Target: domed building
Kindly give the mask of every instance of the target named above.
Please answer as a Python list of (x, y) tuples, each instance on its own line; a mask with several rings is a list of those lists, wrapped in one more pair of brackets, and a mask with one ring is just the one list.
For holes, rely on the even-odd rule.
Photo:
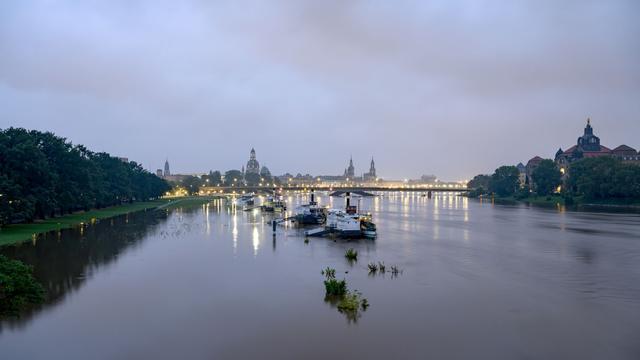
[(250, 158), (246, 165), (245, 172), (245, 174), (259, 174), (260, 172), (260, 165), (256, 158), (256, 153), (254, 149), (252, 147), (250, 154)]

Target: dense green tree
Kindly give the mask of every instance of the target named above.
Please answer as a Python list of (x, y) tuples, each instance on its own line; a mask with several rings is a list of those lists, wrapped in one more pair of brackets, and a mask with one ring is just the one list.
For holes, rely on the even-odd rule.
[(245, 181), (247, 185), (252, 186), (257, 186), (261, 181), (261, 177), (259, 174), (253, 173), (249, 173), (245, 174)]
[(169, 189), (167, 182), (150, 173), (134, 162), (124, 162), (105, 153), (94, 153), (79, 145), (75, 145), (49, 132), (29, 131), (18, 128), (0, 129), (0, 226), (9, 223), (30, 221), (81, 210), (85, 210), (140, 200), (146, 200), (160, 196)]
[(242, 185), (243, 177), (242, 172), (238, 170), (230, 170), (225, 173), (224, 184), (225, 185), (227, 186)]
[(198, 177), (194, 176), (188, 176), (182, 180), (181, 184), (185, 189), (189, 195), (192, 195), (197, 194), (200, 189), (203, 185), (204, 184), (203, 180)]
[(536, 193), (543, 196), (549, 195), (555, 192), (557, 188), (562, 182), (562, 175), (560, 171), (553, 160), (547, 159), (543, 159), (533, 171), (532, 174), (533, 187)]
[(514, 166), (501, 166), (492, 174), (491, 179), (489, 183), (489, 190), (499, 196), (510, 196), (514, 194), (519, 187), (519, 173), (518, 169)]
[(211, 186), (218, 186), (222, 184), (222, 176), (220, 172), (220, 171), (215, 170), (217, 171), (210, 171), (209, 174), (203, 176), (203, 179), (206, 183), (206, 185)]
[(15, 315), (28, 306), (36, 305), (40, 303), (44, 300), (44, 288), (33, 277), (32, 272), (32, 268), (19, 261), (9, 259), (4, 256), (0, 255), (0, 315)]
[(567, 193), (573, 196), (582, 196), (589, 200), (619, 199), (623, 200), (640, 199), (640, 166), (632, 164), (627, 164), (610, 157), (600, 157), (596, 158), (585, 158), (571, 164), (569, 168), (569, 174), (566, 184), (566, 189)]

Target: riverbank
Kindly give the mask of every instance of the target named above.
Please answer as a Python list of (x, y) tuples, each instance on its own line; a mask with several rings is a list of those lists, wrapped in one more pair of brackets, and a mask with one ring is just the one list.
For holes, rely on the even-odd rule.
[(472, 197), (481, 200), (489, 200), (501, 204), (524, 204), (543, 207), (555, 207), (562, 206), (568, 209), (578, 210), (593, 211), (599, 210), (603, 211), (636, 213), (640, 212), (640, 202), (636, 201), (614, 199), (600, 200), (602, 201), (586, 200), (581, 197), (572, 198), (571, 201), (567, 201), (564, 197), (559, 195), (545, 196), (531, 196), (523, 198), (518, 198), (513, 196), (503, 197), (484, 195), (486, 196)]
[(41, 233), (69, 228), (93, 221), (104, 219), (135, 212), (157, 209), (173, 208), (179, 206), (190, 206), (203, 204), (213, 199), (210, 197), (184, 197), (182, 198), (165, 198), (152, 201), (134, 203), (76, 213), (26, 224), (15, 224), (0, 228), (0, 246), (17, 243), (29, 240)]

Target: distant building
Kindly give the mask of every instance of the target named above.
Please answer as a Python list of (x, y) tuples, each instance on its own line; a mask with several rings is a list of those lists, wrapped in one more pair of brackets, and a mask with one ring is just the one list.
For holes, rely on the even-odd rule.
[(555, 157), (555, 161), (563, 174), (565, 173), (568, 166), (571, 162), (586, 158), (609, 156), (614, 157), (629, 163), (640, 164), (640, 155), (632, 148), (626, 145), (621, 145), (612, 150), (600, 144), (600, 138), (594, 135), (593, 129), (590, 123), (590, 119), (587, 119), (587, 123), (583, 135), (578, 138), (576, 145), (572, 146), (566, 150), (559, 149), (556, 153)]
[(527, 174), (526, 167), (524, 164), (520, 163), (515, 167), (518, 169), (519, 173), (519, 177), (520, 187), (524, 187), (526, 183), (527, 178)]
[(119, 160), (123, 162), (128, 163), (129, 161), (127, 157), (118, 157)]
[(351, 157), (349, 162), (349, 166), (345, 169), (344, 174), (343, 176), (348, 179), (354, 179), (355, 177), (355, 169), (353, 163), (352, 157)]
[(365, 173), (363, 176), (363, 180), (366, 181), (375, 181), (377, 178), (375, 164), (373, 157), (372, 158), (371, 160), (369, 172)]
[(421, 182), (429, 184), (437, 182), (437, 177), (434, 175), (422, 175), (420, 179)]
[(163, 170), (161, 169), (157, 169), (156, 172), (156, 176), (160, 177), (161, 179), (163, 176)]
[(260, 176), (265, 178), (269, 178), (271, 177), (271, 173), (267, 166), (262, 166), (261, 170), (260, 171)]
[(250, 158), (247, 163), (246, 166), (245, 170), (245, 174), (259, 174), (260, 172), (260, 167), (259, 163), (256, 158), (256, 153), (254, 149), (252, 148), (250, 152)]
[(164, 166), (164, 177), (167, 177), (171, 175), (170, 169), (168, 161), (168, 159), (166, 159)]
[(527, 164), (525, 167), (525, 184), (528, 184), (530, 189), (533, 186), (532, 175), (534, 171), (538, 166), (543, 159), (539, 156), (535, 156), (527, 162)]
[(634, 149), (626, 145), (620, 145), (611, 151), (613, 157), (617, 158), (623, 161), (623, 162), (640, 163), (640, 153)]

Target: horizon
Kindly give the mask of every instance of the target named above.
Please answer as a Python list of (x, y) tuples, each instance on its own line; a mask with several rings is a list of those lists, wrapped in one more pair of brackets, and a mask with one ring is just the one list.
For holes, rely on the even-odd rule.
[(425, 173), (456, 182), (489, 172), (502, 165), (514, 165), (537, 156), (552, 159), (557, 149), (572, 146), (589, 117), (604, 146), (612, 148), (622, 144), (638, 149), (638, 122), (640, 86), (640, 25), (635, 19), (640, 3), (634, 2), (528, 1), (511, 4), (494, 1), (419, 2), (410, 0), (392, 4), (373, 2), (275, 2), (267, 4), (255, 1), (240, 5), (226, 0), (215, 3), (155, 1), (91, 3), (26, 1), (0, 4), (0, 128), (17, 127), (48, 131), (88, 148), (136, 161), (153, 173), (168, 158), (175, 173), (197, 173), (238, 169), (246, 163), (251, 146), (257, 150), (258, 160), (276, 174), (339, 175), (352, 154), (357, 173), (366, 172), (372, 156), (382, 179), (418, 178)]

